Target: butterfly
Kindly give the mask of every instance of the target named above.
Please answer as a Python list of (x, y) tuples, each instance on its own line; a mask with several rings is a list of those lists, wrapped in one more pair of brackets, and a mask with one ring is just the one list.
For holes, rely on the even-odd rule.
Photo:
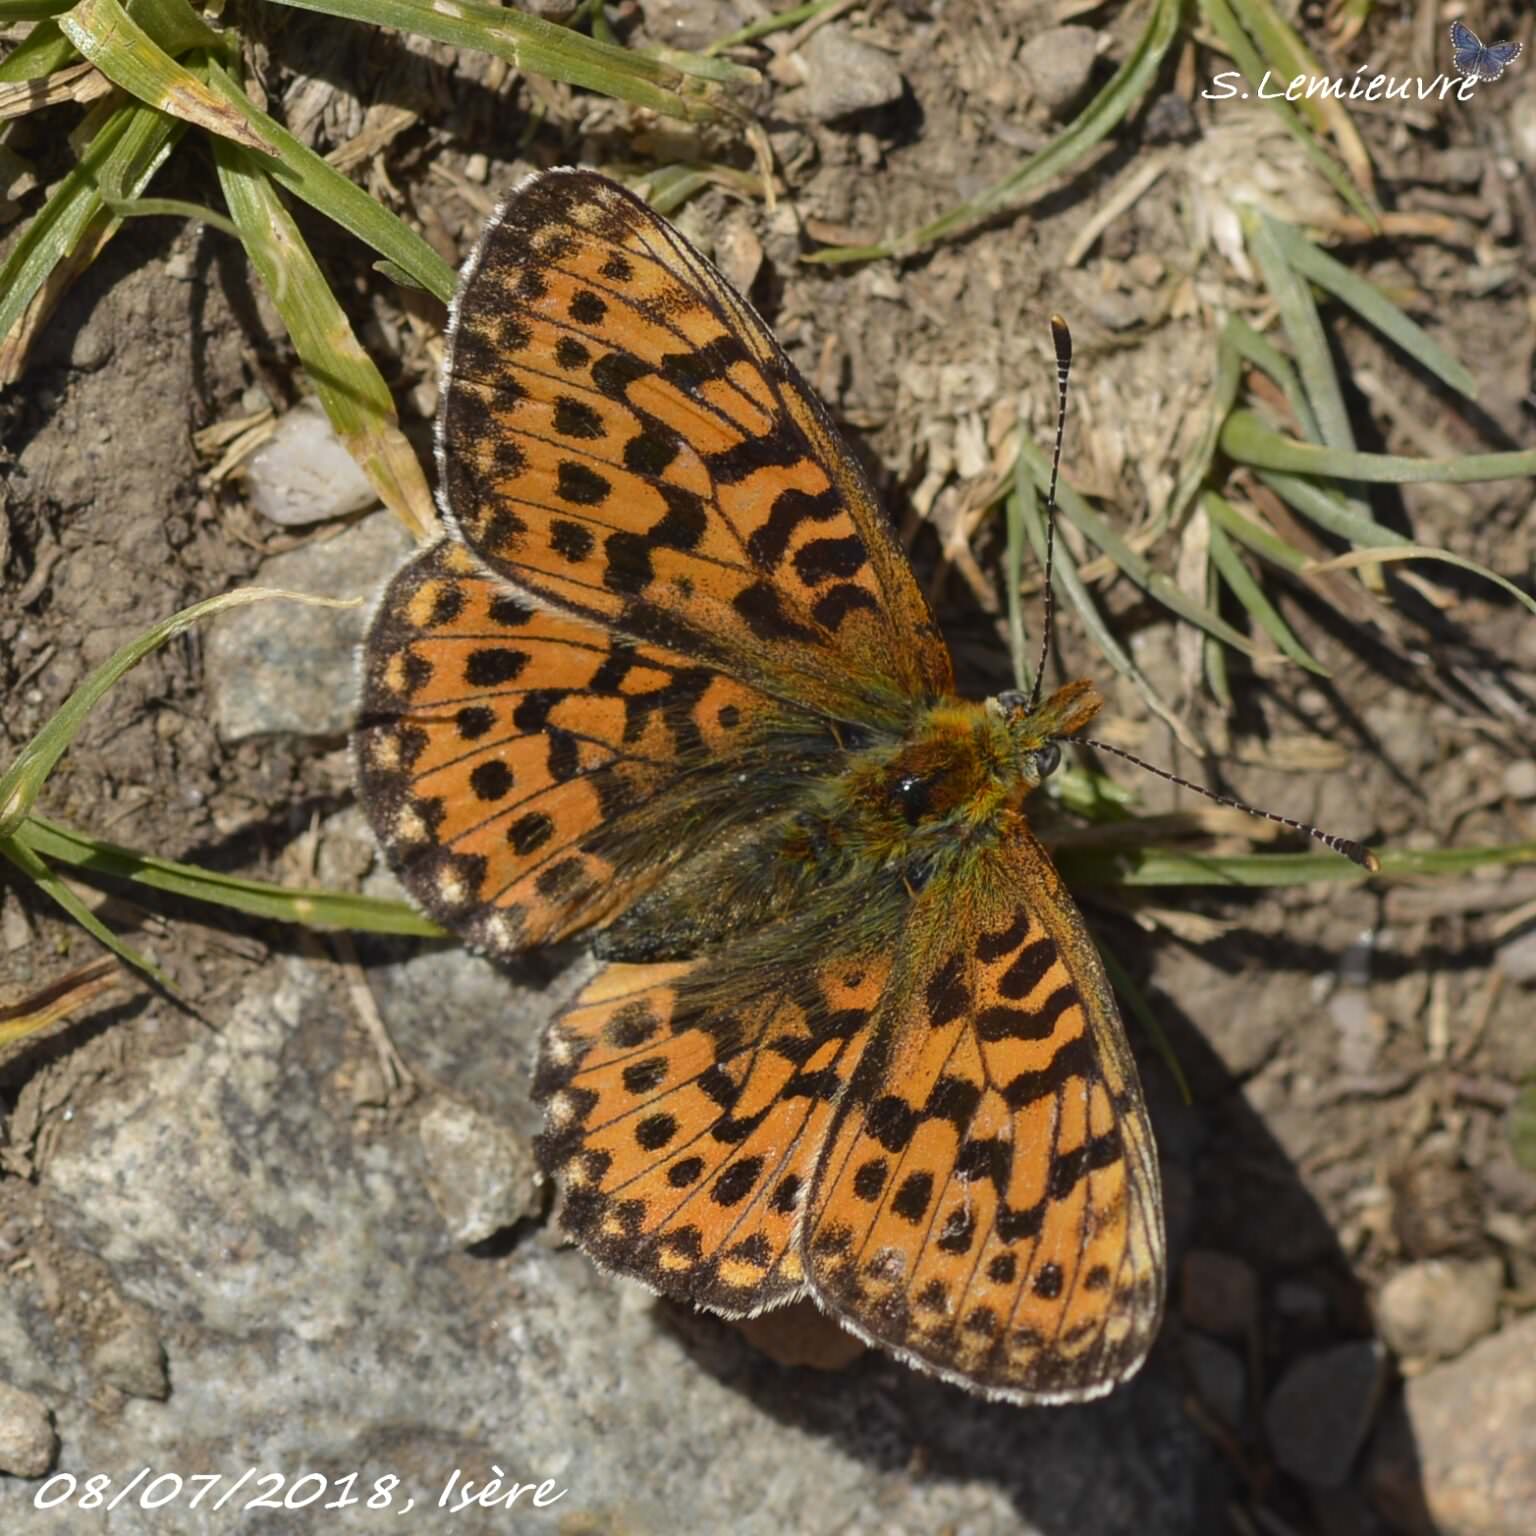
[(976, 702), (957, 697), (950, 653), (865, 475), (766, 325), (705, 257), (628, 190), (585, 169), (537, 174), (510, 195), (465, 265), (452, 316), (437, 441), (447, 537), (413, 556), (388, 584), (363, 648), (363, 701), (354, 743), (360, 799), (392, 867), (427, 913), (493, 957), (587, 933), (603, 967), (545, 1034), (534, 1085), (546, 1108), (538, 1158), (562, 1183), (561, 1223), (601, 1266), (731, 1318), (809, 1297), (859, 1337), (964, 1388), (1020, 1403), (1078, 1402), (1104, 1394), (1140, 1368), (1161, 1318), (1166, 1264), (1158, 1160), (1132, 1055), (1093, 940), (1029, 821), (1024, 804), (1102, 702), (1090, 682), (1070, 682), (1042, 701), (1011, 690)]
[(1519, 56), (1523, 49), (1522, 43), (1506, 41), (1483, 45), (1477, 36), (1460, 19), (1452, 22), (1449, 31), (1453, 46), (1454, 66), (1460, 74), (1477, 79), (1492, 81), (1501, 77), (1505, 69)]

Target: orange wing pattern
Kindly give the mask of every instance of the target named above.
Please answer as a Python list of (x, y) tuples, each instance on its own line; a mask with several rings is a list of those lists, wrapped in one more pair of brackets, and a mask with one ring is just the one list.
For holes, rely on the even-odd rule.
[(938, 697), (953, 687), (949, 653), (866, 480), (768, 329), (713, 268), (642, 202), (602, 176), (567, 170), (525, 182), (490, 226), (466, 268), (455, 313), (439, 447), (447, 505), (465, 542), (492, 567), (550, 603), (641, 640), (704, 659), (769, 691), (857, 719), (896, 698)]
[(942, 1375), (998, 1396), (1036, 1402), (1081, 1400), (1108, 1390), (1141, 1365), (1161, 1311), (1164, 1264), (1158, 1165), (1133, 1060), (1098, 955), (1053, 867), (1020, 818), (995, 865), (961, 886), (924, 893), (909, 922), (908, 975), (893, 986), (879, 1022), (879, 1047), (866, 1053), (815, 1174), (802, 1248), (813, 1294), (858, 1334)]
[(363, 702), (355, 741), (361, 794), (377, 834), (404, 883), (429, 914), (490, 953), (505, 954), (601, 923), (628, 905), (665, 870), (619, 871), (589, 843), (675, 779), (679, 765), (727, 755), (766, 705), (762, 695), (693, 661), (541, 609), (487, 573), (465, 547), (449, 539), (412, 557), (387, 587), (365, 648)]
[(765, 325), (705, 259), (625, 189), (587, 172), (547, 172), (515, 192), (467, 264), (455, 308), (438, 443), (451, 537), (410, 559), (387, 588), (364, 647), (364, 697), (356, 741), (360, 797), (392, 865), (430, 915), (497, 955), (595, 928), (606, 966), (545, 1035), (535, 1088), (548, 1106), (539, 1157), (564, 1183), (563, 1223), (600, 1263), (727, 1315), (748, 1315), (808, 1293), (859, 1335), (959, 1384), (1019, 1403), (1096, 1397), (1134, 1372), (1148, 1349), (1162, 1304), (1164, 1261), (1158, 1168), (1134, 1066), (1099, 960), (1070, 899), (1016, 806), (1047, 771), (1048, 746), (1089, 718), (1088, 685), (1071, 685), (1026, 718), (1018, 700), (955, 701), (949, 653), (864, 478)]
[(566, 1178), (562, 1222), (600, 1263), (643, 1279), (659, 1291), (735, 1316), (754, 1314), (802, 1294), (806, 1278), (792, 1235), (837, 1103), (870, 1042), (872, 1017), (889, 971), (888, 958), (844, 967), (804, 987), (766, 986), (732, 1014), (699, 1010), (689, 1000), (689, 983), (700, 963), (608, 966), (552, 1027), (543, 1048), (534, 1091), (549, 1102), (540, 1161)]

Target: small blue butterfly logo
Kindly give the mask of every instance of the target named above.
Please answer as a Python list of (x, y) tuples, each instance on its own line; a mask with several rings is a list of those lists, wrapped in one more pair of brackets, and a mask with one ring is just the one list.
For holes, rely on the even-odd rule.
[(1501, 77), (1506, 67), (1521, 54), (1523, 46), (1520, 42), (1505, 41), (1484, 45), (1468, 26), (1458, 20), (1452, 23), (1449, 30), (1453, 46), (1454, 66), (1460, 74), (1479, 80), (1493, 81)]

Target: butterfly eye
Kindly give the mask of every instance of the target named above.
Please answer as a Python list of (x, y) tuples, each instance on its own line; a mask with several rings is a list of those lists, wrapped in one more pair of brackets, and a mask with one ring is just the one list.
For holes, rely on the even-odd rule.
[(1060, 748), (1055, 742), (1047, 742), (1044, 746), (1031, 754), (1033, 768), (1038, 780), (1043, 780), (1056, 770), (1060, 762)]
[(915, 825), (930, 808), (934, 783), (933, 779), (916, 774), (904, 774), (895, 781), (892, 787), (892, 797), (902, 812), (909, 824)]

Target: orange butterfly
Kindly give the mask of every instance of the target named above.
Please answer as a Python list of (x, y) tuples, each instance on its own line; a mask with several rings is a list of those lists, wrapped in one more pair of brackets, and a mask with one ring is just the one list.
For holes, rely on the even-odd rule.
[(495, 955), (592, 929), (604, 968), (546, 1035), (535, 1089), (548, 1103), (541, 1162), (564, 1179), (563, 1223), (601, 1264), (731, 1317), (809, 1296), (861, 1337), (970, 1390), (1025, 1403), (1098, 1397), (1137, 1371), (1155, 1334), (1165, 1288), (1159, 1169), (1135, 1068), (1095, 946), (1021, 807), (1102, 702), (1089, 682), (1069, 683), (1037, 708), (1020, 693), (960, 701), (947, 648), (864, 476), (762, 320), (699, 253), (624, 188), (584, 170), (536, 175), (511, 196), (466, 266), (454, 311), (438, 441), (451, 536), (410, 560), (390, 584), (365, 646), (365, 698), (356, 744), (362, 803), (394, 868), (429, 914)]

